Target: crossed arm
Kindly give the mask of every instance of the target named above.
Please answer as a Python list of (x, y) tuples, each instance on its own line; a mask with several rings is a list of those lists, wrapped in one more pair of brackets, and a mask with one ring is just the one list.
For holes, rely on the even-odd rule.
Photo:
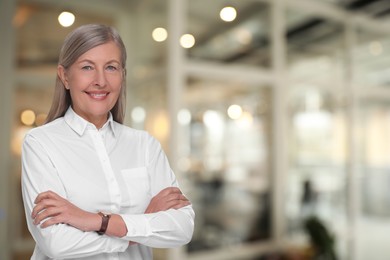
[[(57, 224), (67, 224), (85, 232), (92, 231), (98, 231), (100, 228), (102, 220), (100, 216), (96, 213), (88, 212), (79, 208), (64, 198), (52, 191), (47, 191), (39, 194), (34, 202), (35, 204), (31, 216), (35, 225), (40, 225), (41, 228), (45, 228)], [(165, 211), (171, 209), (178, 209), (190, 205), (189, 201), (182, 193), (178, 187), (168, 187), (159, 192), (150, 202), (145, 212), (145, 214), (155, 213), (161, 211)], [(125, 236), (127, 233), (126, 225), (121, 216), (117, 214), (113, 214), (110, 219), (106, 233), (108, 236), (121, 237)]]

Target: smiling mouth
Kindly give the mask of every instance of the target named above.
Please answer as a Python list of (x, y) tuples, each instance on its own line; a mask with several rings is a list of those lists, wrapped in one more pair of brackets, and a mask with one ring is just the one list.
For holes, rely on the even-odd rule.
[(109, 92), (102, 93), (98, 93), (84, 92), (87, 94), (92, 98), (96, 100), (101, 100), (106, 98), (109, 94)]

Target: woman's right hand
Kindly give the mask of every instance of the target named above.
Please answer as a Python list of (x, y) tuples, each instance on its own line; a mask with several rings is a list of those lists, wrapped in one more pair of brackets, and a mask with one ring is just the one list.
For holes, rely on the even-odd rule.
[(184, 196), (179, 188), (175, 187), (168, 187), (159, 192), (157, 195), (153, 197), (145, 211), (145, 214), (154, 213), (161, 211), (164, 211), (170, 209), (178, 209), (187, 206), (191, 204), (189, 200)]
[(40, 225), (41, 228), (45, 228), (57, 224), (67, 224), (76, 228), (83, 231), (94, 231), (99, 229), (101, 218), (97, 214), (85, 211), (79, 208), (66, 199), (62, 197), (56, 193), (52, 191), (46, 191), (39, 194), (36, 198), (34, 202), (36, 204), (33, 209), (31, 216), (35, 225)]

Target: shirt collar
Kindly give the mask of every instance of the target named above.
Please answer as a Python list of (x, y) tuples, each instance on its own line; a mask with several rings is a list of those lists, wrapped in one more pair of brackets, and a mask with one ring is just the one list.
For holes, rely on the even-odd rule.
[[(70, 105), (64, 116), (65, 121), (76, 133), (80, 135), (80, 136), (84, 134), (86, 129), (91, 128), (96, 129), (96, 127), (91, 123), (86, 120), (74, 112), (74, 111)], [(109, 117), (107, 121), (103, 126), (102, 129), (106, 128), (110, 130), (113, 134), (115, 138), (115, 126), (112, 114), (109, 111)]]

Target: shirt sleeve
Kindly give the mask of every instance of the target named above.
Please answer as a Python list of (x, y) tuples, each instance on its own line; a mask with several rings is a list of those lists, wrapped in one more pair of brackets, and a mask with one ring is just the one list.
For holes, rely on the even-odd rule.
[[(128, 215), (121, 215), (126, 224), (128, 232), (123, 239), (129, 240), (140, 243), (147, 246), (158, 248), (169, 248), (181, 246), (190, 242), (193, 234), (195, 213), (191, 205), (190, 205), (177, 210), (173, 209), (150, 214)], [(149, 137), (148, 145), (149, 149), (147, 156), (148, 164), (147, 168), (150, 175), (151, 191), (153, 196), (157, 195), (161, 190), (167, 187), (177, 187), (179, 186), (175, 176), (170, 167), (168, 160), (159, 143), (153, 137)]]
[(65, 189), (47, 152), (41, 144), (32, 136), (28, 134), (24, 141), (22, 149), (22, 176), (21, 180), (23, 201), (25, 209), (27, 223), (29, 230), (37, 245), (44, 254), (51, 258), (60, 259), (85, 257), (103, 253), (118, 252), (122, 252), (126, 250), (129, 243), (118, 238), (110, 237), (105, 235), (101, 236), (94, 232), (84, 232), (71, 226), (63, 224), (59, 224), (43, 228), (38, 225), (34, 225), (31, 217), (31, 213), (35, 205), (34, 201), (39, 193), (50, 190), (65, 198), (67, 197)]

